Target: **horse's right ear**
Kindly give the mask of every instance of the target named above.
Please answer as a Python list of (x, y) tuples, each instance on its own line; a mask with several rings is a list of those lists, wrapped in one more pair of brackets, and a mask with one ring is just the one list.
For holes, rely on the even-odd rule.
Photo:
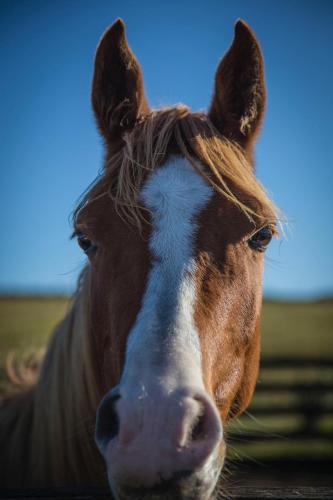
[(106, 140), (111, 141), (119, 139), (124, 132), (131, 129), (135, 124), (139, 117), (148, 112), (148, 105), (144, 93), (142, 73), (139, 64), (127, 43), (125, 35), (125, 27), (122, 20), (118, 19), (103, 35), (97, 48), (92, 89), (92, 104), (99, 129)]

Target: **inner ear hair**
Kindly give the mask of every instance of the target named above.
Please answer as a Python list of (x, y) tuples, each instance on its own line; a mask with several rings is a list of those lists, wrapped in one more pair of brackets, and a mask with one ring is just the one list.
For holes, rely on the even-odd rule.
[(147, 101), (145, 97), (142, 73), (140, 65), (128, 45), (125, 34), (125, 27), (122, 20), (118, 19), (103, 35), (96, 51), (94, 74), (92, 88), (92, 104), (98, 127), (103, 137), (108, 141), (115, 141), (125, 132), (133, 128), (138, 118), (149, 111)]
[(216, 72), (214, 93), (209, 111), (209, 117), (221, 134), (238, 143), (245, 149), (251, 149), (255, 139), (260, 129), (264, 113), (266, 97), (266, 93), (264, 80), (263, 59), (260, 47), (254, 34), (248, 25), (243, 20), (238, 20), (235, 26), (234, 40), (230, 48), (219, 64)]

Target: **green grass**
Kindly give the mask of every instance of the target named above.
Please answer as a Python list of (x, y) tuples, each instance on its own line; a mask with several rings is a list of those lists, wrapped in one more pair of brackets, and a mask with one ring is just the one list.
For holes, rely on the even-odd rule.
[(64, 297), (0, 297), (0, 367), (3, 367), (6, 358), (9, 352), (15, 351), (21, 353), (27, 349), (38, 349), (45, 346), (51, 333), (55, 326), (65, 314), (69, 303), (69, 299)]
[[(262, 330), (262, 356), (285, 356), (333, 359), (333, 301), (326, 302), (294, 303), (266, 302), (263, 307)], [(27, 350), (38, 349), (46, 345), (48, 338), (55, 326), (65, 314), (69, 304), (69, 298), (49, 297), (0, 297), (0, 389), (3, 382), (5, 361), (8, 353), (15, 351), (19, 354)], [(283, 435), (283, 432), (298, 429), (302, 424), (302, 419), (296, 415), (257, 416), (254, 409), (261, 407), (278, 407), (282, 405), (293, 405), (298, 396), (291, 393), (270, 395), (257, 392), (249, 409), (255, 418), (245, 415), (234, 424), (238, 431), (242, 430)], [(329, 442), (294, 442), (283, 438), (266, 442), (245, 443), (241, 440), (231, 444), (237, 449), (236, 454), (230, 446), (231, 454), (258, 459), (285, 457), (333, 458), (333, 445)], [(296, 370), (289, 368), (281, 372), (271, 369), (262, 370), (259, 378), (263, 381), (295, 381), (332, 380), (332, 371), (326, 370), (319, 371), (314, 369)], [(327, 415), (318, 422), (319, 428), (332, 431), (333, 427), (333, 415)], [(332, 402), (332, 398), (329, 394), (326, 399)]]
[[(288, 303), (270, 302), (264, 303), (262, 319), (262, 355), (281, 356), (320, 357), (333, 359), (333, 301), (326, 302), (294, 303)], [(52, 330), (64, 315), (68, 307), (69, 299), (64, 297), (0, 297), (0, 364), (2, 364), (8, 352), (12, 350), (22, 350), (28, 348), (38, 348), (45, 345)]]
[(262, 355), (283, 356), (318, 357), (333, 359), (333, 300), (319, 302), (305, 302), (301, 303), (285, 302), (281, 303), (277, 302), (266, 302), (263, 307), (262, 324)]

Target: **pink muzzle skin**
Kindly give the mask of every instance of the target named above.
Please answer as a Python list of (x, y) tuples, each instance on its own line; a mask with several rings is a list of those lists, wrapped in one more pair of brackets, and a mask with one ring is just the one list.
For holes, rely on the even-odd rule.
[(208, 394), (201, 388), (190, 387), (176, 390), (166, 395), (160, 387), (134, 399), (129, 399), (121, 388), (117, 387), (105, 395), (98, 409), (96, 425), (96, 443), (106, 462), (111, 489), (147, 490), (153, 489), (162, 482), (174, 482), (175, 478), (196, 477), (196, 482), (207, 482), (206, 491), (211, 490), (215, 485), (221, 464), (216, 468), (216, 462), (220, 454), (223, 435), (221, 420), (216, 407)]

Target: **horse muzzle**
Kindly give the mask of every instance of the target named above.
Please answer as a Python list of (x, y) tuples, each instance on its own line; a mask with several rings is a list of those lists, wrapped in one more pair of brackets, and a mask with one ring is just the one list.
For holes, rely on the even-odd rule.
[(104, 397), (98, 409), (96, 427), (96, 442), (106, 462), (110, 486), (116, 498), (127, 500), (155, 499), (208, 500), (212, 497), (223, 463), (225, 448), (221, 420), (214, 403), (204, 390), (190, 387), (183, 389), (177, 389), (169, 395), (158, 389), (137, 397), (122, 394), (121, 388), (115, 388)]

